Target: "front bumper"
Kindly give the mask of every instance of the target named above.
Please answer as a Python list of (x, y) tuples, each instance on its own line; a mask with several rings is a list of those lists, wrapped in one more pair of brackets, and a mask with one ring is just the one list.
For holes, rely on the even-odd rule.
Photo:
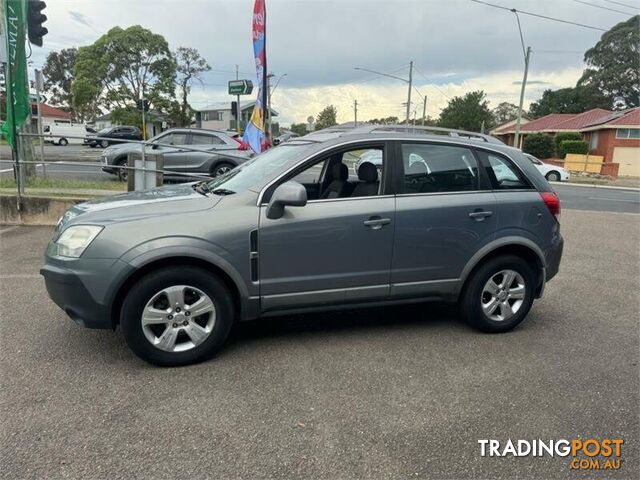
[(111, 328), (110, 309), (94, 300), (90, 293), (77, 275), (70, 270), (50, 265), (46, 265), (41, 268), (40, 272), (44, 277), (47, 291), (51, 299), (73, 320), (77, 323), (88, 328), (106, 329)]

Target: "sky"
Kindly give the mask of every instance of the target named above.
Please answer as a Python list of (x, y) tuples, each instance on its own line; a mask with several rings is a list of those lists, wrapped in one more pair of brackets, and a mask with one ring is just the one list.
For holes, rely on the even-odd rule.
[[(524, 66), (523, 53), (515, 15), (511, 12), (465, 0), (324, 0), (266, 0), (267, 18), (267, 62), (275, 81), (284, 74), (272, 97), (272, 107), (279, 112), (280, 125), (303, 121), (331, 103), (338, 108), (338, 122), (353, 121), (353, 101), (358, 101), (358, 120), (394, 115), (403, 118), (407, 96), (407, 83), (354, 69), (359, 67), (407, 78), (411, 59), (415, 65), (411, 112), (422, 117), (423, 97), (427, 97), (427, 114), (435, 118), (451, 97), (479, 89), (485, 90), (491, 108), (503, 101), (518, 103)], [(46, 9), (48, 34), (43, 48), (35, 48), (31, 59), (35, 68), (41, 67), (49, 51), (90, 44), (114, 26), (140, 25), (164, 36), (172, 49), (182, 46), (196, 48), (212, 67), (201, 84), (194, 84), (189, 100), (195, 109), (235, 99), (227, 94), (227, 82), (234, 78), (237, 64), (242, 78), (256, 80), (251, 39), (252, 0), (48, 0)], [(584, 52), (595, 44), (604, 32), (519, 14), (525, 44), (533, 49), (524, 106), (540, 98), (544, 90), (573, 86), (582, 73)], [(640, 0), (487, 0), (493, 4), (580, 23), (607, 30), (640, 10)], [(257, 89), (242, 100), (255, 98)]]

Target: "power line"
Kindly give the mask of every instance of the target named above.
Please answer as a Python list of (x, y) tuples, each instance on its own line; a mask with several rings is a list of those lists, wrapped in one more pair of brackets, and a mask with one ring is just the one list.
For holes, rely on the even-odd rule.
[(618, 5), (629, 8), (636, 9), (637, 11), (638, 7), (639, 6), (634, 6), (619, 2), (611, 0), (603, 0), (609, 3)]
[(585, 28), (606, 32), (607, 30), (605, 29), (588, 25), (543, 15), (516, 9), (514, 8), (510, 8), (482, 1), (483, 0), (469, 0), (475, 3), (481, 4), (503, 10), (509, 11), (513, 13), (518, 13), (535, 17), (549, 20), (561, 23), (568, 24)]
[(601, 9), (606, 10), (613, 12), (622, 14), (626, 16), (627, 15), (632, 15), (631, 13), (622, 11), (607, 7), (595, 4), (582, 0), (573, 0), (574, 2)]
[[(447, 100), (451, 100), (451, 98), (446, 94), (435, 84), (429, 84), (431, 85), (439, 91)], [(430, 82), (430, 81), (421, 71), (421, 70), (416, 67), (414, 63), (414, 68), (416, 71), (418, 73), (423, 77), (425, 81)]]

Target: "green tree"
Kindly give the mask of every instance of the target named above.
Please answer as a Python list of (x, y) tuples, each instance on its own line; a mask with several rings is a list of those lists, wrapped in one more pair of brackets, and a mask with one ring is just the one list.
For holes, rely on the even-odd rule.
[(49, 53), (42, 71), (44, 79), (44, 84), (45, 90), (51, 94), (50, 103), (60, 107), (71, 112), (72, 116), (76, 118), (73, 106), (73, 98), (71, 86), (74, 78), (74, 72), (78, 50), (75, 48), (68, 48), (58, 51), (53, 51)]
[(529, 111), (529, 116), (533, 118), (538, 118), (553, 113), (582, 113), (594, 108), (600, 108), (609, 109), (613, 106), (611, 98), (605, 95), (594, 86), (590, 85), (581, 85), (581, 86), (558, 89), (559, 90), (545, 90), (541, 99), (531, 104)]
[(518, 112), (518, 106), (508, 102), (502, 102), (491, 111), (494, 117), (494, 122), (496, 126), (499, 126), (516, 119)]
[(619, 23), (603, 34), (599, 42), (592, 48), (586, 51), (584, 58), (587, 67), (577, 85), (592, 85), (608, 97), (622, 102), (626, 108), (640, 106), (640, 15), (636, 15), (623, 22)]
[(307, 124), (305, 123), (294, 123), (296, 124), (291, 124), (290, 129), (293, 132), (301, 136), (303, 136), (307, 134)]
[(439, 126), (447, 128), (461, 129), (479, 132), (484, 121), (485, 129), (493, 124), (493, 116), (488, 106), (488, 101), (484, 100), (486, 96), (484, 91), (474, 91), (466, 94), (462, 97), (455, 97), (450, 100), (448, 104), (442, 111), (438, 122)]
[(322, 110), (317, 116), (316, 121), (315, 129), (319, 130), (333, 126), (338, 124), (336, 119), (337, 115), (337, 109), (333, 105), (329, 105)]
[(202, 82), (201, 77), (202, 73), (211, 70), (211, 67), (195, 48), (179, 47), (174, 54), (177, 65), (177, 73), (176, 82), (180, 90), (181, 98), (181, 102), (179, 108), (179, 114), (178, 125), (182, 126), (186, 126), (190, 125), (192, 117), (192, 110), (188, 102), (187, 98), (191, 90), (192, 83), (196, 80)]
[(552, 137), (544, 133), (534, 134), (528, 135), (524, 138), (523, 151), (532, 155), (540, 159), (545, 159), (553, 157), (554, 153), (554, 141)]
[(109, 109), (130, 109), (143, 94), (153, 105), (163, 98), (172, 98), (175, 93), (176, 63), (163, 36), (152, 32), (140, 26), (132, 26), (126, 29), (114, 27), (90, 46), (79, 48), (75, 68), (75, 78), (72, 84), (74, 107), (79, 110), (90, 110), (92, 105)]

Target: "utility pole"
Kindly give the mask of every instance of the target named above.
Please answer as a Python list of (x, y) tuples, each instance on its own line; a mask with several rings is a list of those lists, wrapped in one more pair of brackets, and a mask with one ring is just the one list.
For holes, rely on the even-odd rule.
[(422, 122), (422, 126), (426, 125), (425, 124), (426, 118), (426, 111), (427, 99), (426, 95), (423, 99), (423, 111)]
[(529, 64), (531, 52), (531, 47), (527, 47), (525, 58), (525, 65), (523, 81), (522, 83), (518, 110), (517, 114), (516, 125), (514, 140), (514, 147), (519, 149), (519, 142), (521, 125), (522, 111), (525, 91), (528, 73)]
[[(236, 106), (236, 119), (237, 123), (236, 128), (237, 133), (240, 134), (241, 132), (241, 113), (240, 100), (240, 96), (238, 93), (237, 97)], [(239, 80), (239, 71), (237, 63), (236, 66), (236, 80)]]
[(44, 89), (42, 72), (35, 68), (35, 82), (36, 94), (37, 116), (37, 128), (39, 137), (40, 155), (42, 163), (43, 171), (43, 175), (46, 179), (46, 166), (44, 154), (44, 149), (43, 130), (41, 108), (41, 91)]
[(357, 109), (358, 104), (357, 100), (354, 99), (354, 127), (357, 127), (358, 123), (357, 114), (358, 110)]
[(275, 74), (271, 73), (267, 75), (267, 113), (266, 111), (267, 119), (267, 129), (269, 142), (271, 142), (272, 136), (272, 130), (271, 107), (271, 79)]
[(410, 115), (411, 98), (412, 82), (413, 61), (410, 61), (409, 70), (408, 89), (408, 93), (406, 111), (406, 122), (407, 126), (409, 125)]
[(145, 106), (144, 85), (141, 91), (141, 100), (142, 122), (142, 133), (143, 141), (146, 140), (146, 123)]

